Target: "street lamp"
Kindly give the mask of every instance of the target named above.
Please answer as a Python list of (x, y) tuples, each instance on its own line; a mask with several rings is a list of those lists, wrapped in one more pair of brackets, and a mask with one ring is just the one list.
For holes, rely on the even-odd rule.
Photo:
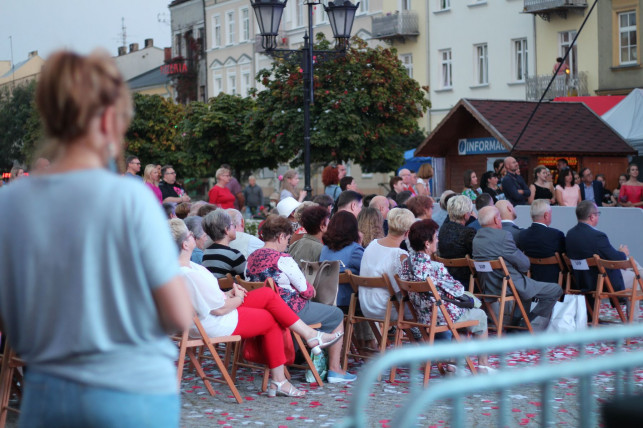
[(333, 35), (336, 40), (336, 51), (316, 51), (313, 47), (314, 42), (313, 29), (313, 9), (315, 5), (322, 5), (321, 1), (304, 0), (308, 8), (308, 30), (304, 37), (304, 45), (300, 50), (277, 49), (277, 38), (281, 19), (287, 0), (249, 0), (254, 10), (262, 39), (262, 47), (270, 56), (283, 57), (296, 56), (299, 60), (303, 71), (304, 93), (304, 145), (305, 189), (310, 197), (312, 190), (310, 176), (310, 105), (314, 103), (313, 84), (313, 75), (314, 67), (313, 56), (317, 56), (316, 61), (323, 60), (325, 55), (344, 55), (348, 45), (355, 15), (360, 3), (354, 5), (348, 0), (339, 0), (335, 2), (330, 2), (324, 8), (328, 16)]

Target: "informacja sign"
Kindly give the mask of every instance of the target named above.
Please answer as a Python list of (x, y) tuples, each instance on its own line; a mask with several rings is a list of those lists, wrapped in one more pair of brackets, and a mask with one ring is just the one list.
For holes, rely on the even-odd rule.
[(458, 146), (458, 155), (464, 155), (490, 154), (501, 153), (507, 153), (509, 150), (495, 138), (470, 138), (466, 139), (459, 139)]

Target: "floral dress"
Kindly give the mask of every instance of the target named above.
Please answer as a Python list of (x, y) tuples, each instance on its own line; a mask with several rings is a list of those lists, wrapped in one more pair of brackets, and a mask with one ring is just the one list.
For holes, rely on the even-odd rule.
[[(465, 292), (463, 285), (452, 277), (443, 264), (430, 260), (430, 257), (426, 253), (418, 252), (413, 254), (403, 262), (400, 276), (403, 280), (412, 281), (424, 281), (429, 276), (440, 294), (441, 298), (452, 298), (461, 296)], [(426, 324), (430, 324), (435, 299), (427, 292), (418, 293), (416, 292), (409, 292), (409, 298), (418, 316), (418, 321)], [(445, 306), (453, 321), (456, 321), (461, 317), (465, 310), (453, 304), (442, 300)], [(437, 320), (438, 325), (444, 325), (446, 322), (441, 312), (442, 311), (438, 311)]]

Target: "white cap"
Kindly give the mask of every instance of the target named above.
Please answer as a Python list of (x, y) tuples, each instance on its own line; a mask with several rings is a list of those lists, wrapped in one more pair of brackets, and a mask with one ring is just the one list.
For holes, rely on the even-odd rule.
[(295, 209), (302, 204), (296, 200), (292, 197), (286, 197), (277, 204), (277, 208), (279, 215), (285, 217), (289, 217)]

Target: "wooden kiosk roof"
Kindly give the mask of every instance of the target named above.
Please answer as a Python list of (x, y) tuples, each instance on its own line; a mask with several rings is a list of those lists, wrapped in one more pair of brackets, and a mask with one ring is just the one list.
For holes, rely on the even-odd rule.
[[(582, 102), (542, 102), (514, 152), (523, 155), (536, 154), (573, 155), (623, 156), (637, 153), (616, 132)], [(461, 99), (448, 114), (415, 151), (415, 156), (442, 156), (462, 138), (469, 137), (468, 130), (474, 127), (481, 127), (510, 151), (537, 103), (528, 101), (512, 101)]]

